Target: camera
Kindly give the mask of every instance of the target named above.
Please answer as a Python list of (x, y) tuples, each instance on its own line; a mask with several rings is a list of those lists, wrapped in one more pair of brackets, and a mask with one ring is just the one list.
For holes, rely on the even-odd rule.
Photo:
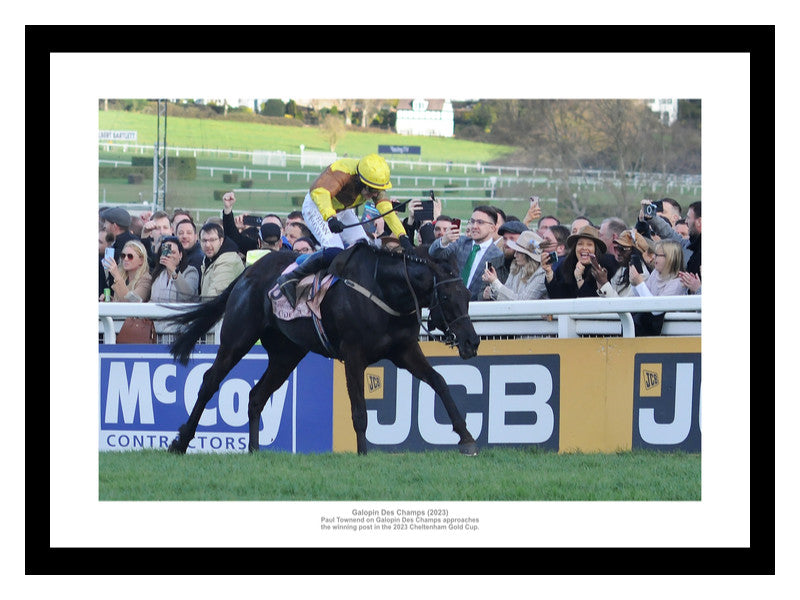
[(555, 264), (558, 259), (557, 253), (555, 251), (545, 252), (543, 248), (550, 244), (546, 240), (545, 243), (541, 244), (537, 242), (533, 243), (537, 251), (542, 254), (547, 254), (548, 258), (548, 262), (551, 266)]
[(644, 214), (646, 218), (651, 218), (656, 216), (658, 212), (663, 212), (663, 201), (657, 201), (644, 206)]
[(244, 215), (243, 218), (243, 224), (246, 226), (251, 226), (260, 227), (262, 223), (262, 217), (250, 215)]
[(643, 272), (642, 265), (642, 255), (638, 250), (634, 249), (631, 254), (630, 260), (630, 264), (635, 267), (638, 272), (641, 273)]

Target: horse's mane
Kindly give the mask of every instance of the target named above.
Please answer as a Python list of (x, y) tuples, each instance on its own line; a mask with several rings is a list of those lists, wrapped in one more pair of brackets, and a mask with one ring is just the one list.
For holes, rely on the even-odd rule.
[(428, 253), (426, 247), (415, 247), (414, 253), (391, 250), (369, 244), (359, 243), (339, 254), (329, 268), (330, 272), (342, 276), (348, 270), (347, 265), (353, 262), (357, 264), (365, 259), (360, 257), (372, 256), (378, 259), (383, 259), (399, 263), (414, 264), (426, 267), (434, 273), (443, 270), (456, 269), (454, 258), (442, 259), (433, 258)]
[(369, 244), (362, 244), (358, 246), (364, 246), (369, 249), (378, 256), (390, 257), (396, 259), (405, 259), (408, 261), (420, 264), (428, 264), (429, 260), (429, 256), (421, 256), (417, 254), (411, 254), (394, 250), (390, 250), (382, 247), (373, 246)]

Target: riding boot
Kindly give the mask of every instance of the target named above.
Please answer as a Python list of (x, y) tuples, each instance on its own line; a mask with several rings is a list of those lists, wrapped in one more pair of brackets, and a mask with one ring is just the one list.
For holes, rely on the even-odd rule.
[(293, 308), (295, 308), (297, 300), (296, 295), (296, 286), (305, 276), (313, 274), (326, 268), (330, 265), (331, 257), (320, 251), (311, 255), (302, 263), (292, 271), (280, 276), (276, 281), (282, 292)]

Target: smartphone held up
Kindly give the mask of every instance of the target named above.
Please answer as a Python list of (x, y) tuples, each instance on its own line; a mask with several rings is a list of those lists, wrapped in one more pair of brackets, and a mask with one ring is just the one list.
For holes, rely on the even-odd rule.
[(112, 247), (107, 247), (104, 251), (103, 266), (107, 269), (109, 268), (115, 256), (115, 249)]

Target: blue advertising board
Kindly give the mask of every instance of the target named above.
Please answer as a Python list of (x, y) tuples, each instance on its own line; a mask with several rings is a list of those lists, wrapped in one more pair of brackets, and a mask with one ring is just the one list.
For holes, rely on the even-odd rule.
[[(176, 363), (164, 345), (100, 345), (100, 450), (129, 450), (147, 448), (166, 449), (192, 410), (205, 372), (213, 363), (218, 346), (197, 346), (186, 366)], [(332, 360), (310, 353), (268, 401), (262, 413), (259, 428), (259, 445), (261, 449), (303, 453), (332, 451)], [(256, 346), (237, 364), (208, 403), (200, 420), (196, 435), (189, 447), (188, 452), (246, 452), (248, 447), (248, 404), (250, 391), (266, 370), (269, 356), (262, 347)]]

